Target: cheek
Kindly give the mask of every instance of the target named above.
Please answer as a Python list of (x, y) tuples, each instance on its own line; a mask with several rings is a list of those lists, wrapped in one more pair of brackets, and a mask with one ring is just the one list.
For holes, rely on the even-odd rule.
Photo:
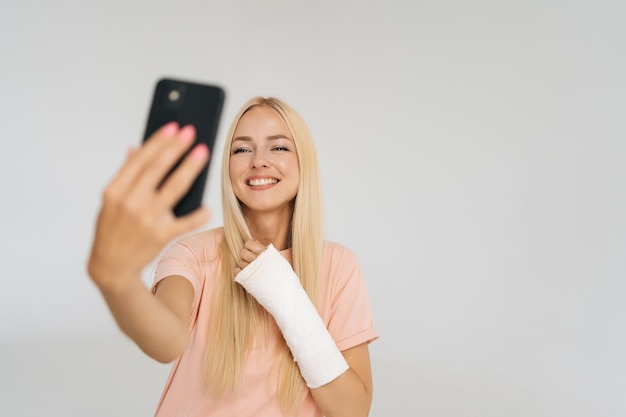
[(236, 161), (231, 159), (229, 163), (229, 174), (231, 181), (231, 182), (235, 183), (235, 181), (234, 180), (240, 176), (241, 170), (240, 164)]
[(288, 175), (290, 179), (290, 183), (297, 189), (298, 186), (300, 181), (300, 173), (299, 168), (297, 162), (296, 164), (290, 165), (288, 169), (289, 174)]
[(297, 158), (294, 156), (295, 157), (282, 161), (282, 167), (286, 173), (287, 172), (288, 172), (290, 176), (299, 177), (299, 166)]
[(236, 164), (231, 164), (229, 167), (229, 175), (231, 186), (232, 191), (237, 199), (241, 198), (242, 192), (241, 175)]
[(296, 159), (293, 164), (293, 169), (294, 175), (297, 181), (299, 182), (300, 173), (299, 169), (299, 165), (297, 159)]

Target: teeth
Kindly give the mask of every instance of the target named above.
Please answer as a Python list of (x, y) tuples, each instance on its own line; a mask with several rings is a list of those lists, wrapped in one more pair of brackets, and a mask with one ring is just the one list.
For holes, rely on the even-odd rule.
[(276, 179), (271, 178), (268, 178), (264, 179), (257, 179), (249, 180), (249, 185), (254, 186), (261, 186), (278, 183), (277, 182), (279, 181)]

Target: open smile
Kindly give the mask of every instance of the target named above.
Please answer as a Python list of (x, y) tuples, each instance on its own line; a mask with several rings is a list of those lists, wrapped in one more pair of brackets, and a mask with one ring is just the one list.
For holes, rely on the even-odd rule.
[(249, 186), (255, 187), (271, 185), (275, 184), (279, 182), (279, 180), (275, 178), (264, 178), (260, 179), (250, 179), (245, 182)]

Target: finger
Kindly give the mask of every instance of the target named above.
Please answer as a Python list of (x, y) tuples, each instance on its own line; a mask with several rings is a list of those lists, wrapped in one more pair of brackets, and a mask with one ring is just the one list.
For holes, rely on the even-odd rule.
[(250, 251), (258, 255), (265, 251), (266, 247), (259, 242), (255, 240), (249, 240), (245, 242), (244, 247)]
[(135, 183), (138, 176), (143, 169), (145, 164), (156, 154), (163, 145), (178, 133), (178, 124), (172, 122), (165, 125), (155, 132), (145, 143), (140, 149), (136, 149), (128, 152), (127, 158), (125, 162), (109, 185), (109, 188), (118, 189), (123, 193)]
[(147, 142), (139, 149), (130, 148), (127, 153), (126, 161), (117, 173), (114, 178), (104, 191), (103, 196), (103, 214), (107, 217), (114, 216), (122, 208), (131, 209), (136, 212), (143, 212), (146, 205), (151, 203), (144, 198), (147, 192), (154, 192), (154, 186), (146, 191), (137, 193), (134, 189), (138, 184), (144, 172), (149, 156), (157, 152), (169, 143), (175, 143), (178, 130), (178, 124), (174, 122), (165, 125), (149, 138)]
[(143, 165), (143, 171), (139, 174), (135, 187), (141, 194), (150, 193), (154, 193), (161, 183), (166, 175), (179, 160), (192, 144), (195, 138), (196, 132), (193, 126), (188, 125), (181, 129), (174, 139), (163, 140), (153, 147), (155, 153), (150, 152), (140, 156), (145, 158), (150, 157), (151, 159), (145, 161)]
[(134, 146), (129, 146), (127, 150), (127, 160), (131, 160), (138, 151), (137, 148), (133, 147)]
[(171, 208), (182, 198), (189, 189), (201, 171), (205, 168), (209, 155), (208, 149), (204, 143), (196, 146), (176, 169), (167, 179), (161, 187), (158, 193), (160, 203)]
[(240, 253), (240, 259), (249, 263), (253, 262), (256, 258), (258, 255), (255, 253), (245, 248), (243, 248)]

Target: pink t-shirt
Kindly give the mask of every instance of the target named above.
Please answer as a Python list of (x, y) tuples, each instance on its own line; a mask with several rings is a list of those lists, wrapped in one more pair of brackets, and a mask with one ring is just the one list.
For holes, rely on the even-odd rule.
[[(206, 344), (210, 311), (210, 303), (221, 269), (220, 262), (216, 255), (223, 236), (222, 229), (214, 229), (185, 237), (174, 244), (163, 254), (156, 268), (154, 287), (164, 278), (178, 274), (189, 280), (194, 289), (193, 309), (190, 318), (191, 337), (189, 346), (173, 365), (155, 415), (159, 417), (208, 417), (212, 416), (263, 417), (282, 416), (277, 393), (277, 374), (272, 368), (277, 343), (285, 343), (279, 329), (271, 319), (269, 342), (262, 338), (262, 347), (254, 343), (243, 372), (241, 384), (235, 394), (219, 399), (211, 397), (204, 389), (204, 351)], [(351, 251), (336, 243), (324, 242), (322, 271), (318, 296), (318, 310), (340, 351), (374, 340), (379, 336), (373, 326), (373, 319), (365, 282), (357, 259)], [(299, 409), (296, 417), (321, 417), (322, 413), (316, 406), (309, 391)], [(290, 250), (281, 252), (290, 260)]]

